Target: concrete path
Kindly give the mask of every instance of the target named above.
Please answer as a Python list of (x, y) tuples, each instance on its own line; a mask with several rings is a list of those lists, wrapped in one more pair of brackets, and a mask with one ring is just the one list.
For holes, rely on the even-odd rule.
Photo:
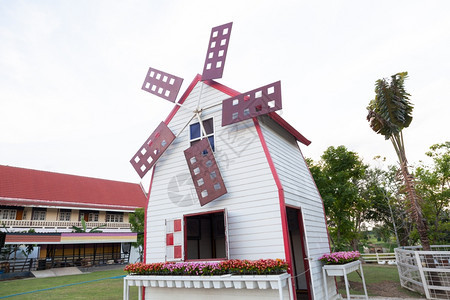
[(37, 278), (41, 278), (52, 277), (68, 275), (73, 275), (82, 274), (82, 272), (76, 267), (66, 267), (64, 268), (56, 268), (38, 271), (32, 271), (32, 274)]

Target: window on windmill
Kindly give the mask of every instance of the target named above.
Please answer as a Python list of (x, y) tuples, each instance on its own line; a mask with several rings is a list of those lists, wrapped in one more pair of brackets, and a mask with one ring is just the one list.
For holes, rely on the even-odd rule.
[(201, 123), (203, 123), (203, 127), (205, 132), (203, 133), (199, 122), (190, 125), (190, 144), (191, 146), (202, 139), (203, 138), (207, 137), (211, 146), (212, 150), (215, 151), (214, 127), (214, 125), (213, 118), (212, 118), (205, 120)]
[(185, 235), (185, 240), (187, 241), (186, 250), (186, 259), (190, 260), (199, 259), (222, 259), (227, 258), (226, 241), (227, 238), (225, 228), (226, 228), (224, 211), (185, 216), (185, 222), (186, 226)]

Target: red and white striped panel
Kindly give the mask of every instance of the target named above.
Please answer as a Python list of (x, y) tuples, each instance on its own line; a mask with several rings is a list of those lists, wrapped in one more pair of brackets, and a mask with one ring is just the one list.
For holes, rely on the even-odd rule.
[(166, 222), (166, 261), (182, 260), (183, 235), (182, 230), (182, 219), (167, 219)]

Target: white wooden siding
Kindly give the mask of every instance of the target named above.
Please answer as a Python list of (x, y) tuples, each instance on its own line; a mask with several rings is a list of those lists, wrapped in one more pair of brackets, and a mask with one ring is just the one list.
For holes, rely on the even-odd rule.
[[(147, 220), (146, 262), (160, 262), (165, 260), (165, 230), (164, 219), (181, 218), (187, 214), (212, 211), (227, 208), (229, 257), (233, 259), (285, 258), (280, 213), (278, 191), (252, 120), (245, 121), (240, 123), (221, 127), (221, 105), (202, 113), (202, 121), (213, 116), (215, 129), (215, 156), (221, 171), (228, 193), (203, 207), (199, 205), (195, 190), (189, 175), (188, 185), (182, 190), (193, 195), (193, 204), (188, 206), (178, 206), (170, 199), (168, 191), (171, 180), (178, 174), (189, 174), (183, 151), (189, 147), (189, 127), (187, 127), (168, 149), (157, 163), (148, 205)], [(183, 128), (192, 115), (196, 107), (200, 90), (200, 85), (204, 85), (201, 100), (201, 107), (206, 107), (230, 97), (225, 94), (207, 85), (199, 82), (168, 125), (175, 135)], [(196, 118), (190, 123), (199, 122)]]
[[(267, 116), (264, 116), (259, 118), (263, 135), (282, 185), (284, 191), (285, 201), (286, 205), (291, 205), (296, 207), (300, 207), (303, 215), (305, 234), (308, 242), (306, 252), (309, 258), (314, 295), (315, 299), (324, 299), (322, 279), (322, 265), (318, 258), (325, 253), (329, 253), (329, 245), (322, 200), (315, 185), (302, 154), (294, 137), (288, 133), (280, 126)], [(336, 293), (331, 277), (328, 286), (330, 290), (328, 295), (332, 295)]]

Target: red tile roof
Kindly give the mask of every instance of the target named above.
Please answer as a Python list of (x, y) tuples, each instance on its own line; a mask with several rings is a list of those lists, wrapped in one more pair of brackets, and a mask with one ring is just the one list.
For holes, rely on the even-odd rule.
[(136, 208), (141, 207), (145, 207), (147, 199), (140, 185), (138, 184), (93, 178), (14, 167), (0, 165), (0, 205), (19, 206), (48, 206), (82, 208), (90, 209), (115, 210), (132, 211)]

